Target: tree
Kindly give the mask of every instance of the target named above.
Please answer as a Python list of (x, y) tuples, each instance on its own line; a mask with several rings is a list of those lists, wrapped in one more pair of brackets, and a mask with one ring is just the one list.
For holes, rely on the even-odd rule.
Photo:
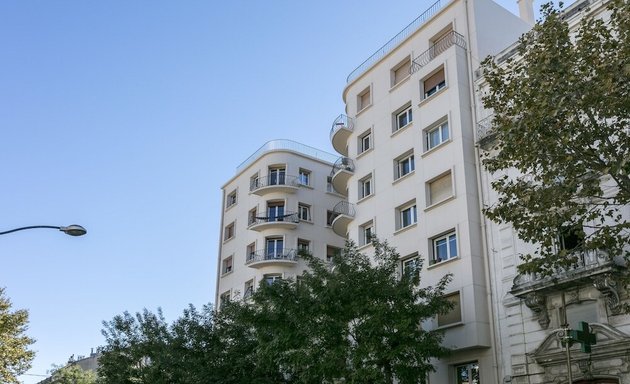
[[(519, 268), (521, 272), (553, 273), (559, 268), (565, 268), (578, 262), (579, 254), (605, 251), (611, 257), (629, 257), (630, 229), (627, 210), (630, 194), (630, 2), (626, 0), (611, 0), (608, 7), (611, 18), (584, 17), (576, 31), (570, 31), (561, 11), (550, 4), (542, 7), (543, 18), (532, 30), (520, 38), (517, 57), (499, 65), (489, 58), (483, 62), (484, 75), (489, 88), (483, 97), (484, 107), (494, 110), (493, 131), (497, 136), (483, 160), (484, 167), (500, 176), (491, 183), (498, 194), (498, 201), (485, 209), (485, 214), (494, 221), (511, 223), (521, 239), (539, 245), (535, 252), (523, 256), (524, 262)], [(571, 239), (570, 244), (563, 244), (563, 239)]]
[(5, 383), (18, 383), (17, 377), (29, 369), (35, 353), (27, 348), (35, 341), (25, 335), (28, 323), (28, 312), (25, 310), (18, 310), (11, 312), (11, 302), (5, 295), (4, 288), (0, 288), (0, 382)]
[(450, 276), (443, 277), (435, 287), (420, 288), (420, 267), (401, 275), (399, 271), (400, 257), (389, 245), (374, 241), (375, 250), (373, 258), (359, 252), (354, 244), (348, 244), (344, 251), (334, 256), (331, 265), (311, 255), (303, 255), (310, 269), (296, 280), (282, 280), (269, 284), (262, 282), (251, 303), (236, 304), (250, 309), (238, 322), (251, 325), (258, 342), (255, 358), (263, 366), (277, 366), (287, 383), (331, 383), (336, 382), (359, 383), (419, 383), (432, 370), (431, 359), (447, 355), (447, 349), (441, 346), (442, 332), (425, 330), (424, 323), (438, 314), (445, 314), (452, 306), (443, 297), (443, 291), (450, 280)]
[(75, 364), (70, 364), (64, 367), (55, 367), (50, 380), (50, 384), (96, 384), (96, 374), (91, 371), (84, 370), (79, 366)]

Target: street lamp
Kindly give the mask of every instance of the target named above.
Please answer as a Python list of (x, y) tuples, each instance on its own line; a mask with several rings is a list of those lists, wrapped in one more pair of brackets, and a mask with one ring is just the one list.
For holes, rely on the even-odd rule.
[(67, 226), (49, 226), (43, 225), (22, 227), (2, 232), (0, 232), (0, 236), (14, 232), (31, 229), (46, 228), (53, 229), (57, 229), (71, 236), (81, 236), (86, 234), (87, 230), (83, 227), (79, 225), (74, 224)]

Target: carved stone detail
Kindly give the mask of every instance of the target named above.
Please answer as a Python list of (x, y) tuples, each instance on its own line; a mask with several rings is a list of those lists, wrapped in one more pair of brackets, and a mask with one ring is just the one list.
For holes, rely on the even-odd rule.
[(594, 278), (593, 284), (595, 288), (599, 290), (606, 299), (606, 303), (611, 312), (611, 314), (616, 315), (620, 314), (622, 310), (622, 306), (620, 301), (619, 284), (611, 275), (607, 274)]
[(524, 301), (525, 305), (533, 311), (538, 318), (538, 322), (543, 329), (547, 329), (549, 325), (550, 321), (549, 314), (548, 314), (546, 298), (545, 296), (533, 292), (528, 294), (524, 297)]

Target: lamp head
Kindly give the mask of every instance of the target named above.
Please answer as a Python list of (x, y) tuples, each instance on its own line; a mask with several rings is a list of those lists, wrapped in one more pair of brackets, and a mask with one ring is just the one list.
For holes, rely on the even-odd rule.
[(71, 236), (81, 236), (86, 234), (87, 230), (83, 227), (79, 225), (74, 224), (64, 227), (59, 227), (59, 230)]

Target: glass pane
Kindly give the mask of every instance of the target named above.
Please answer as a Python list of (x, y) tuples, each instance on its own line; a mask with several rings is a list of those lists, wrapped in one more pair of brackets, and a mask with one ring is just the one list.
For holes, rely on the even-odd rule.
[(441, 130), (441, 140), (444, 141), (448, 140), (449, 137), (448, 126), (449, 125), (445, 124), (440, 128)]
[(440, 131), (438, 130), (434, 130), (430, 132), (429, 133), (429, 147), (432, 148), (436, 146), (440, 143)]
[(457, 255), (457, 246), (456, 235), (454, 234), (449, 236), (449, 256), (452, 257), (456, 257)]
[(435, 241), (435, 261), (438, 262), (443, 261), (447, 259), (447, 248), (446, 239), (439, 239)]

